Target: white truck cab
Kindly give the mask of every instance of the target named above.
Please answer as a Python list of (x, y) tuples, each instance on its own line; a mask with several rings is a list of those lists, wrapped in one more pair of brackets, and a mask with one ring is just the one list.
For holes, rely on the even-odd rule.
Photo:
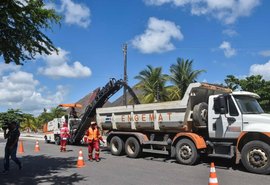
[(214, 140), (219, 138), (223, 141), (228, 141), (237, 142), (235, 150), (237, 164), (241, 158), (243, 164), (249, 171), (257, 173), (270, 173), (270, 162), (269, 164), (270, 156), (270, 114), (265, 113), (257, 101), (261, 97), (254, 93), (243, 91), (237, 91), (229, 94), (215, 95), (209, 97), (208, 116), (208, 128), (209, 138)]

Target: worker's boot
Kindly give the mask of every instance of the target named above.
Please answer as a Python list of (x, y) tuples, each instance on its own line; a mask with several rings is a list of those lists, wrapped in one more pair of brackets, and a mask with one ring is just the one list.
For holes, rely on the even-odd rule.
[(91, 163), (93, 160), (93, 159), (92, 155), (88, 155), (88, 159)]

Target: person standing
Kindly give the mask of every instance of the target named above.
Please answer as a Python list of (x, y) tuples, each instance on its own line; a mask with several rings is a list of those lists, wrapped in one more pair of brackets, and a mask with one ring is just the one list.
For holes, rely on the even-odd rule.
[[(7, 139), (6, 145), (5, 148), (4, 166), (3, 174), (7, 174), (9, 170), (9, 162), (10, 158), (17, 164), (19, 169), (21, 170), (22, 166), (20, 160), (16, 157), (18, 142), (20, 134), (18, 122), (12, 121), (8, 126), (7, 128), (3, 128), (4, 130), (4, 138)], [(8, 132), (5, 131), (8, 129)]]
[(101, 135), (98, 127), (96, 122), (91, 122), (91, 124), (88, 130), (86, 136), (87, 134), (88, 140), (88, 159), (89, 161), (93, 161), (93, 149), (95, 149), (95, 159), (98, 163), (100, 161), (99, 154), (100, 149), (99, 145), (99, 141), (102, 141), (104, 144), (104, 141)]
[(67, 141), (70, 136), (68, 126), (66, 120), (63, 124), (63, 126), (60, 130), (60, 140), (61, 138), (60, 143), (61, 146), (60, 147), (60, 152), (64, 152), (62, 151), (66, 152), (66, 149)]
[(74, 107), (72, 107), (70, 113), (70, 117), (73, 118), (78, 118), (77, 113)]

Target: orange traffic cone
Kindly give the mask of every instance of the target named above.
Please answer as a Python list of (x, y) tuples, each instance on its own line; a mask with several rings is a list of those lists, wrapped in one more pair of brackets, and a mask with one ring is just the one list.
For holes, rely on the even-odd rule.
[(218, 185), (218, 181), (216, 173), (215, 167), (213, 162), (211, 162), (210, 168), (209, 183), (208, 185)]
[(18, 153), (22, 154), (23, 153), (24, 153), (23, 141), (21, 139), (19, 142), (19, 146)]
[(38, 152), (40, 151), (39, 143), (40, 142), (36, 141), (35, 150), (33, 151)]
[(85, 165), (83, 157), (82, 149), (80, 149), (77, 163), (77, 167), (79, 168), (85, 166)]

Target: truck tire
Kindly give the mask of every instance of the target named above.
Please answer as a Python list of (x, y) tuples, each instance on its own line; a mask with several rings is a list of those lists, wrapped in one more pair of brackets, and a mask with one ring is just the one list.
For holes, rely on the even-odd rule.
[(248, 143), (245, 145), (244, 146), (241, 152), (241, 160), (245, 168), (249, 171), (254, 173), (263, 174), (269, 174), (270, 172), (270, 148), (268, 144), (262, 141), (257, 141), (259, 140), (255, 141), (252, 141)]
[(120, 137), (116, 136), (112, 137), (112, 138), (110, 142), (110, 146), (111, 154), (117, 156), (121, 155), (122, 154), (123, 154), (124, 147), (124, 143), (122, 139)]
[(208, 104), (204, 102), (203, 102), (201, 103), (200, 103), (194, 106), (193, 111), (193, 118), (195, 126), (205, 126), (207, 125), (208, 117)]
[(187, 139), (182, 139), (180, 140), (179, 140), (176, 146), (176, 157), (177, 161), (181, 164), (188, 165), (194, 165), (197, 161), (199, 157), (199, 155), (196, 148), (194, 144), (191, 140)]
[(133, 137), (129, 137), (126, 141), (125, 146), (125, 151), (128, 157), (133, 158), (137, 158), (141, 155), (142, 151), (142, 150), (141, 146), (137, 139)]
[(55, 138), (55, 143), (56, 145), (60, 145), (60, 138), (61, 137), (57, 136)]

